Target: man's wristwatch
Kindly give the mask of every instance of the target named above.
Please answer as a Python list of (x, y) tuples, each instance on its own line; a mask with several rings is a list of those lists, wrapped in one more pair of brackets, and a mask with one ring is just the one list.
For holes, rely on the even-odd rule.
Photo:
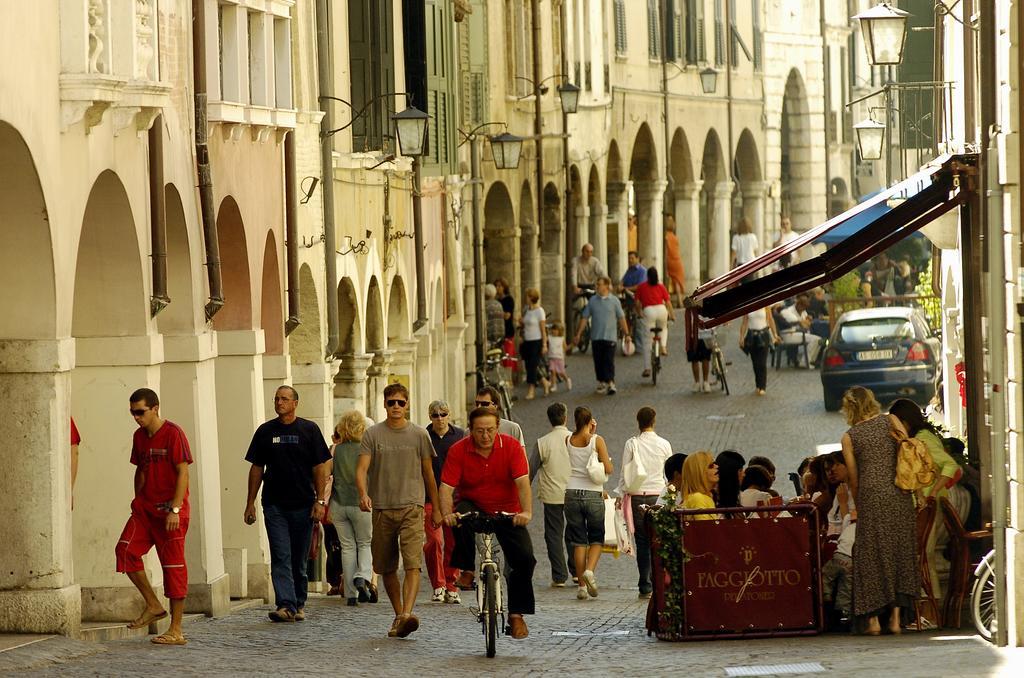
[(322, 499), (317, 499), (316, 503), (322, 506), (326, 507), (327, 505), (327, 501)]
[(178, 507), (174, 506), (176, 507), (171, 507), (171, 513), (176, 514), (176, 515), (180, 513), (181, 507)]

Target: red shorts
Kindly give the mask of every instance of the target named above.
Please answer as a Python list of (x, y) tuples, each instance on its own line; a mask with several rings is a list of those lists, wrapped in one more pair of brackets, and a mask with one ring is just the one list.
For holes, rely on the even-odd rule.
[(184, 599), (187, 593), (188, 583), (185, 555), (185, 537), (189, 522), (189, 507), (187, 503), (182, 507), (178, 529), (170, 533), (165, 529), (166, 511), (157, 509), (136, 500), (132, 502), (132, 511), (115, 548), (116, 572), (135, 572), (144, 570), (142, 558), (155, 545), (164, 575), (164, 593), (168, 599)]

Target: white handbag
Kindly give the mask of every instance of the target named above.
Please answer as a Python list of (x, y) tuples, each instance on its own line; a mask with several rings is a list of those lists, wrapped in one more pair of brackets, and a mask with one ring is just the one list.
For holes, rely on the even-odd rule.
[(590, 478), (594, 483), (603, 485), (608, 480), (608, 476), (605, 470), (604, 464), (600, 461), (596, 449), (589, 459), (587, 465), (587, 471)]
[(635, 437), (626, 442), (627, 449), (632, 446), (632, 455), (630, 461), (623, 466), (623, 475), (625, 486), (625, 492), (628, 494), (634, 494), (639, 492), (649, 475), (647, 470), (637, 454)]

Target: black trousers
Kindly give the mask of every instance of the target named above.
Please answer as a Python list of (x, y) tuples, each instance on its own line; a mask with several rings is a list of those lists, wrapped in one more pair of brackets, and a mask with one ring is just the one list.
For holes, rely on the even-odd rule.
[(770, 349), (768, 346), (754, 347), (748, 346), (748, 350), (752, 363), (755, 379), (755, 388), (765, 390), (767, 381), (767, 366)]
[(596, 378), (598, 382), (609, 382), (614, 381), (615, 375), (615, 370), (614, 361), (616, 345), (616, 341), (593, 340), (591, 343)]
[(542, 340), (521, 341), (520, 348), (520, 353), (525, 364), (527, 383), (535, 386), (538, 385), (538, 368), (541, 358)]
[(651, 577), (652, 568), (651, 563), (651, 544), (643, 524), (643, 514), (640, 507), (646, 505), (654, 505), (659, 497), (655, 495), (642, 496), (634, 495), (630, 497), (633, 520), (635, 528), (634, 533), (636, 548), (637, 564), (639, 577), (638, 584), (639, 591), (644, 594), (652, 592), (653, 588)]
[[(530, 536), (526, 526), (517, 526), (507, 523), (498, 526), (494, 533), (500, 545), (505, 558), (508, 589), (508, 612), (512, 614), (533, 614), (535, 610), (535, 603), (532, 579), (536, 563)], [(450, 565), (455, 569), (476, 571), (475, 533), (467, 527), (460, 526), (454, 528), (455, 544)], [(459, 502), (455, 509), (457, 513), (466, 513), (480, 510), (473, 503), (464, 500)]]
[(326, 553), (326, 580), (332, 586), (341, 586), (343, 573), (341, 559), (341, 548), (340, 539), (336, 528), (332, 522), (322, 523), (324, 535), (324, 545)]

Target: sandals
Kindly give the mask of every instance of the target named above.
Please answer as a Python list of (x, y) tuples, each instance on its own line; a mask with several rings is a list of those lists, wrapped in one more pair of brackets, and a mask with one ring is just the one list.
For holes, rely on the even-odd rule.
[(126, 625), (128, 629), (138, 629), (146, 627), (155, 622), (166, 618), (168, 615), (167, 611), (161, 609), (159, 613), (155, 613), (145, 610), (141, 616), (135, 620), (130, 622)]
[(268, 614), (269, 619), (273, 622), (296, 622), (296, 614), (287, 608), (281, 608), (270, 612)]
[(183, 635), (173, 635), (169, 633), (165, 633), (154, 637), (150, 640), (153, 644), (162, 645), (174, 645), (179, 646), (187, 644), (187, 641)]

